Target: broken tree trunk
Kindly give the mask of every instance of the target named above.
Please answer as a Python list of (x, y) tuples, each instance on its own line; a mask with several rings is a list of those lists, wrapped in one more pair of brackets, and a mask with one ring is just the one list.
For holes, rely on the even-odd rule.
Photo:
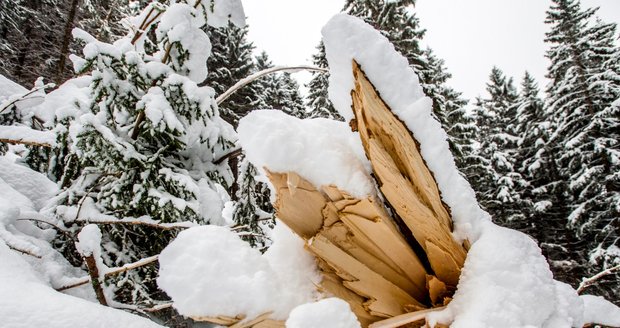
[[(418, 145), (412, 134), (384, 102), (357, 63), (353, 62), (355, 85), (352, 95), (355, 118), (351, 125), (359, 134), (379, 188), (384, 197), (370, 196), (359, 200), (334, 186), (315, 186), (294, 172), (272, 172), (265, 168), (276, 192), (276, 216), (307, 242), (306, 247), (316, 258), (324, 277), (319, 289), (347, 301), (363, 326), (381, 322), (385, 318), (400, 318), (396, 322), (402, 322), (402, 315), (419, 321), (427, 309), (446, 305), (455, 290), (466, 255), (466, 249), (452, 238), (452, 222), (449, 209), (442, 201), (440, 191), (420, 152)], [(408, 312), (418, 314), (406, 316)]]

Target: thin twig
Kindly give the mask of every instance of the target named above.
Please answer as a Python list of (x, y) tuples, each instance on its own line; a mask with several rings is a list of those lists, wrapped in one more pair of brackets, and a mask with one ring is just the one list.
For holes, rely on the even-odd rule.
[(141, 308), (142, 311), (150, 313), (156, 312), (169, 308), (173, 306), (173, 303), (164, 303), (166, 304), (162, 304), (154, 306), (150, 308)]
[(0, 113), (1, 113), (8, 108), (19, 101), (24, 100), (26, 99), (24, 98), (40, 90), (42, 90), (48, 88), (54, 87), (55, 85), (54, 83), (50, 83), (39, 87), (36, 87), (31, 90), (18, 98), (17, 98), (0, 108)]
[(5, 241), (5, 242), (9, 248), (13, 250), (24, 254), (27, 255), (40, 259), (43, 257), (39, 255), (33, 253), (19, 248), (12, 245)]
[[(104, 274), (104, 278), (106, 278), (131, 270), (144, 266), (148, 265), (158, 260), (159, 255), (155, 255), (144, 259), (115, 268), (111, 268), (109, 271)], [(58, 291), (62, 291), (81, 286), (87, 284), (91, 281), (91, 278), (87, 276), (79, 279), (79, 280), (69, 285), (64, 286), (56, 289)]]
[(24, 219), (17, 219), (17, 221), (30, 221), (34, 222), (43, 223), (51, 226), (62, 233), (66, 236), (70, 238), (70, 239), (74, 239), (74, 238), (69, 232), (64, 229), (61, 228), (55, 224), (42, 220), (38, 219), (26, 218)]
[(240, 148), (238, 148), (222, 156), (214, 161), (213, 163), (217, 165), (230, 158), (237, 157), (241, 155), (243, 150)]
[(601, 272), (600, 272), (589, 278), (584, 278), (580, 284), (577, 290), (577, 293), (580, 294), (587, 288), (595, 284), (595, 282), (604, 277), (608, 275), (614, 274), (615, 272), (620, 271), (620, 265), (617, 265), (617, 266), (609, 268)]

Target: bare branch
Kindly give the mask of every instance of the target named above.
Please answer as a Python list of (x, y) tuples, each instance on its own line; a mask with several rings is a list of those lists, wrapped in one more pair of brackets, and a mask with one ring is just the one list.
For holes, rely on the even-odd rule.
[(241, 155), (242, 153), (242, 149), (240, 148), (238, 148), (222, 156), (214, 161), (213, 163), (217, 165), (230, 158), (237, 157)]
[(219, 96), (216, 99), (216, 103), (219, 105), (228, 98), (234, 93), (241, 88), (262, 77), (266, 75), (281, 71), (292, 72), (296, 72), (305, 70), (308, 71), (312, 71), (327, 72), (327, 69), (313, 66), (300, 65), (298, 66), (278, 66), (265, 69), (255, 73), (239, 81)]
[(596, 274), (593, 276), (588, 278), (584, 278), (580, 284), (577, 290), (577, 293), (580, 294), (587, 288), (590, 286), (594, 285), (597, 281), (606, 276), (609, 275), (613, 274), (617, 272), (620, 272), (620, 265), (617, 265), (617, 266), (609, 268)]
[(173, 303), (164, 303), (166, 304), (162, 304), (154, 306), (150, 308), (141, 308), (142, 311), (150, 313), (156, 312), (172, 307)]
[[(155, 255), (132, 263), (127, 264), (123, 266), (115, 268), (111, 268), (109, 271), (104, 274), (104, 278), (106, 278), (131, 270), (144, 266), (148, 265), (158, 260), (159, 255)], [(91, 281), (91, 277), (84, 277), (69, 285), (61, 287), (56, 289), (58, 291), (62, 291), (73, 288), (81, 286), (87, 284)]]

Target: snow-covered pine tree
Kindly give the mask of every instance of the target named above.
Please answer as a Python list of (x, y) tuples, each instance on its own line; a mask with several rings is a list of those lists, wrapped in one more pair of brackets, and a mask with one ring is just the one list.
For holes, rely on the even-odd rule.
[(101, 37), (107, 41), (120, 35), (121, 31), (120, 19), (127, 15), (131, 10), (139, 5), (135, 1), (123, 0), (88, 0), (84, 1), (36, 0), (3, 0), (0, 6), (0, 55), (3, 59), (0, 65), (0, 73), (23, 85), (31, 85), (39, 77), (44, 77), (46, 81), (64, 82), (73, 75), (70, 63), (66, 58), (72, 50), (77, 50), (77, 44), (72, 40), (71, 31), (72, 27), (79, 27)]
[(244, 157), (240, 162), (239, 169), (240, 174), (237, 180), (239, 185), (233, 211), (233, 220), (237, 227), (240, 237), (254, 247), (263, 248), (268, 246), (268, 242), (266, 229), (273, 228), (275, 222), (274, 209), (271, 203), (270, 196), (270, 191), (266, 183), (257, 178), (259, 174), (255, 166)]
[(473, 145), (476, 135), (476, 130), (475, 119), (466, 110), (467, 101), (461, 97), (461, 93), (456, 91), (447, 85), (447, 81), (452, 76), (446, 70), (444, 61), (435, 56), (431, 49), (427, 48), (423, 52), (420, 58), (421, 62), (418, 66), (418, 70), (421, 83), (426, 95), (433, 99), (433, 113), (449, 136), (448, 142), (452, 153), (455, 159), (457, 166), (465, 175), (469, 175), (469, 169), (477, 162), (477, 158), (474, 153)]
[[(209, 59), (207, 65), (213, 68), (209, 73), (206, 84), (214, 88), (216, 95), (222, 94), (240, 80), (250, 75), (255, 69), (252, 57), (252, 53), (254, 49), (254, 45), (247, 40), (248, 26), (238, 27), (231, 23), (226, 26), (208, 30), (208, 34), (212, 42), (212, 55)], [(245, 86), (233, 94), (220, 105), (222, 116), (226, 121), (236, 127), (240, 118), (259, 106), (259, 93), (256, 84), (252, 83)]]
[[(270, 74), (259, 79), (255, 82), (259, 98), (258, 108), (265, 109), (273, 109), (280, 110), (289, 115), (300, 118), (304, 118), (308, 116), (306, 112), (302, 97), (299, 91), (299, 86), (295, 80), (291, 77), (289, 73), (279, 73), (275, 74)], [(273, 67), (273, 66), (266, 52), (263, 52), (255, 58), (255, 70), (258, 71)]]
[(522, 214), (520, 195), (517, 191), (525, 182), (515, 168), (516, 147), (519, 139), (513, 126), (516, 119), (516, 109), (517, 91), (513, 85), (512, 78), (506, 78), (500, 69), (493, 67), (486, 89), (490, 97), (486, 99), (479, 99), (475, 111), (478, 129), (478, 140), (479, 146), (477, 154), (478, 163), (472, 166), (470, 179), (478, 197), (478, 201), (492, 216), (496, 221), (505, 225), (519, 218)]
[[(329, 72), (312, 72), (313, 76), (307, 86), (309, 90), (307, 98), (307, 105), (310, 110), (309, 114), (311, 118), (316, 118), (321, 117), (335, 120), (344, 121), (344, 118), (336, 111), (328, 97), (328, 84)], [(328, 66), (323, 42), (321, 41), (317, 47), (318, 53), (314, 54), (312, 57), (314, 65), (321, 68), (327, 68)]]
[[(151, 21), (150, 25), (144, 23), (131, 34), (111, 44), (102, 42), (82, 31), (76, 35), (85, 41), (84, 59), (74, 59), (82, 74), (91, 74), (91, 105), (70, 126), (70, 135), (75, 142), (74, 150), (83, 168), (78, 178), (63, 193), (67, 206), (59, 206), (57, 213), (71, 229), (77, 229), (86, 221), (108, 221), (115, 223), (103, 225), (104, 263), (109, 266), (123, 265), (158, 253), (175, 234), (147, 226), (119, 223), (120, 218), (135, 222), (192, 223), (222, 223), (221, 212), (225, 187), (233, 181), (227, 162), (216, 165), (213, 161), (226, 153), (234, 145), (235, 131), (219, 115), (212, 88), (198, 86), (207, 76), (206, 62), (211, 49), (205, 25), (222, 26), (229, 18), (237, 24), (243, 25), (243, 13), (223, 13), (210, 1), (174, 1), (170, 5), (154, 2), (135, 20), (139, 23)], [(113, 284), (118, 301), (134, 303), (155, 301), (159, 292), (154, 284), (155, 272), (152, 268), (143, 267), (118, 276)]]
[(9, 62), (5, 59), (10, 55), (12, 55), (17, 51), (15, 43), (14, 45), (10, 40), (11, 33), (19, 32), (19, 26), (22, 21), (22, 17), (26, 16), (28, 10), (24, 5), (22, 0), (5, 0), (0, 2), (0, 52), (1, 56), (4, 60), (0, 61), (0, 73), (7, 76)]
[(510, 227), (529, 233), (537, 238), (540, 234), (539, 230), (542, 220), (539, 216), (539, 211), (543, 210), (548, 202), (543, 195), (536, 194), (533, 188), (542, 178), (546, 180), (547, 176), (539, 174), (538, 167), (545, 164), (541, 162), (540, 156), (548, 139), (548, 123), (545, 116), (543, 102), (539, 95), (539, 89), (535, 79), (526, 71), (521, 83), (521, 88), (514, 106), (516, 110), (516, 120), (510, 130), (519, 136), (515, 156), (515, 168), (527, 183), (515, 186), (522, 200), (521, 207), (525, 220), (511, 222)]
[[(551, 60), (547, 75), (551, 82), (548, 86), (546, 105), (551, 124), (551, 134), (542, 157), (544, 162), (553, 164), (554, 169), (549, 172), (550, 178), (547, 183), (538, 187), (554, 197), (549, 212), (556, 220), (560, 230), (568, 225), (572, 234), (577, 236), (579, 242), (570, 249), (572, 264), (555, 271), (562, 275), (570, 271), (569, 282), (576, 284), (581, 276), (594, 274), (607, 266), (619, 262), (618, 211), (618, 109), (612, 104), (620, 95), (620, 79), (619, 50), (616, 44), (616, 25), (595, 20), (596, 8), (582, 9), (578, 0), (553, 0), (545, 22), (551, 25), (545, 41), (551, 44), (546, 56)], [(615, 283), (599, 284), (597, 291), (613, 299), (618, 299), (618, 278)]]

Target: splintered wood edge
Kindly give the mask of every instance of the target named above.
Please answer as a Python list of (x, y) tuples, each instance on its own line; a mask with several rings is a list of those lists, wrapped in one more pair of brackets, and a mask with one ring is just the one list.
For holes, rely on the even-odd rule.
[[(344, 285), (359, 295), (370, 299), (369, 310), (373, 311), (374, 305), (383, 307), (387, 306), (390, 313), (382, 312), (380, 314), (385, 317), (393, 316), (404, 313), (404, 306), (411, 304), (424, 308), (425, 306), (418, 302), (415, 298), (392, 283), (341, 249), (323, 236), (319, 235), (314, 238), (307, 243), (307, 248), (334, 268), (336, 274), (344, 273)], [(341, 261), (335, 261), (336, 257)]]
[(445, 307), (441, 307), (424, 310), (413, 312), (407, 313), (387, 319), (375, 322), (369, 325), (368, 328), (394, 328), (419, 321), (424, 320), (429, 313), (441, 311), (447, 307), (443, 306)]
[(245, 316), (238, 316), (234, 317), (226, 316), (190, 316), (191, 319), (198, 322), (207, 322), (220, 325), (226, 326), (230, 326), (235, 324), (239, 322), (245, 318)]
[[(377, 169), (376, 164), (371, 156), (373, 141), (380, 148), (384, 148), (383, 141), (397, 153), (392, 155), (385, 149), (386, 155), (392, 159), (397, 158), (400, 164), (396, 163), (387, 163), (386, 169), (392, 164), (398, 175), (410, 182), (402, 181), (405, 187), (411, 185), (414, 197), (417, 192), (422, 199), (421, 210), (431, 215), (425, 223), (431, 226), (437, 225), (438, 232), (445, 231), (445, 237), (440, 238), (443, 242), (433, 238), (433, 235), (425, 237), (426, 232), (422, 235), (415, 229), (416, 225), (410, 222), (412, 218), (402, 217), (410, 228), (418, 241), (424, 248), (434, 269), (440, 269), (444, 265), (448, 265), (446, 272), (435, 272), (444, 279), (455, 286), (460, 274), (460, 269), (463, 265), (466, 252), (464, 247), (456, 242), (450, 233), (452, 225), (452, 221), (449, 215), (449, 210), (442, 201), (440, 192), (433, 175), (419, 152), (418, 145), (412, 134), (401, 120), (393, 114), (387, 105), (381, 98), (358, 64), (353, 59), (352, 66), (355, 82), (355, 88), (351, 93), (356, 123), (367, 155), (373, 165), (373, 169)], [(435, 266), (426, 248), (429, 237), (444, 245), (433, 245), (448, 252), (447, 257), (451, 257), (450, 262), (440, 258), (435, 259)], [(417, 152), (409, 154), (406, 150), (398, 151), (398, 145), (403, 146), (408, 143), (412, 144)], [(384, 126), (372, 119), (384, 121), (396, 131), (386, 131)], [(411, 140), (404, 139), (405, 130)], [(386, 198), (389, 203), (393, 201), (386, 194)], [(418, 167), (418, 171), (412, 171), (414, 166)], [(451, 268), (453, 260), (457, 267)], [(401, 170), (400, 166), (404, 166), (405, 172)], [(413, 179), (419, 182), (413, 184)], [(382, 129), (377, 133), (376, 128)], [(412, 160), (416, 163), (407, 163)], [(373, 138), (373, 132), (377, 134)], [(384, 170), (384, 174), (390, 173)], [(398, 213), (399, 208), (395, 208)], [(400, 129), (402, 133), (398, 133)]]
[[(437, 219), (444, 224), (450, 229), (452, 229), (452, 224), (449, 207), (443, 201), (441, 197), (441, 191), (432, 172), (428, 167), (421, 153), (419, 145), (413, 134), (401, 120), (392, 112), (390, 108), (381, 97), (377, 90), (356, 61), (353, 59), (352, 64), (356, 87), (354, 93), (358, 92), (358, 86), (362, 87), (368, 85), (368, 88), (364, 88), (369, 94), (363, 92), (358, 96), (365, 96), (357, 98), (353, 103), (354, 107), (364, 100), (377, 107), (381, 107), (386, 110), (381, 113), (373, 113), (373, 115), (378, 115), (385, 114), (385, 118), (393, 120), (395, 124), (390, 124), (391, 130), (398, 130), (392, 132), (405, 132), (388, 135), (389, 134), (379, 134), (374, 138), (382, 141), (389, 141), (389, 145), (393, 146), (397, 154), (393, 154), (400, 164), (398, 167), (404, 169), (409, 178), (418, 181), (414, 186), (418, 191), (423, 201), (428, 208), (435, 213)], [(354, 109), (354, 113), (358, 124), (361, 123), (365, 127), (373, 121), (367, 119), (365, 115), (360, 118)], [(369, 139), (371, 136), (357, 126), (359, 131)], [(397, 147), (402, 145), (402, 143), (411, 143), (410, 147)], [(389, 132), (385, 126), (378, 125), (385, 132)]]

